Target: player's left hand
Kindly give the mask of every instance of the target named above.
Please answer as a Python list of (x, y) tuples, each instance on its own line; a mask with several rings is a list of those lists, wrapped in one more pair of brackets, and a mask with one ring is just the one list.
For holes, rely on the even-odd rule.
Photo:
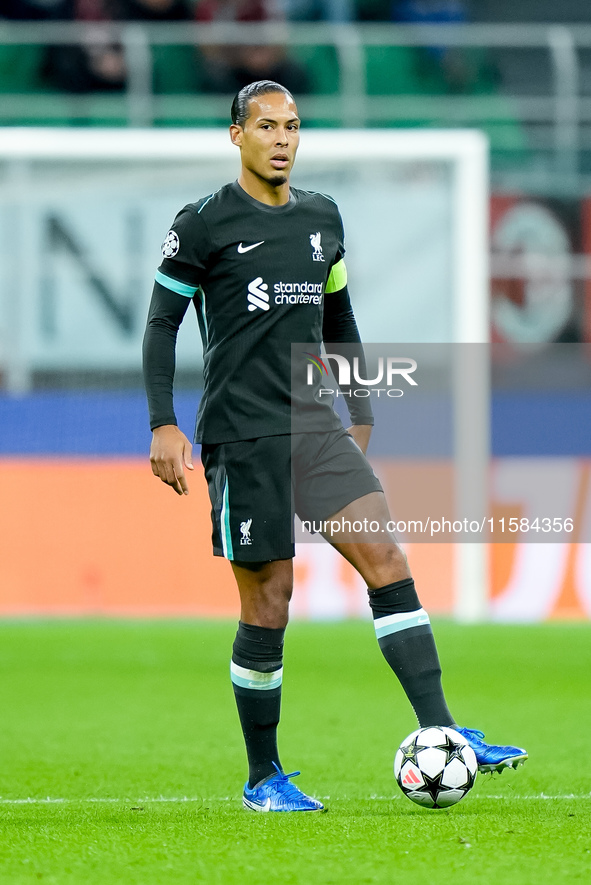
[(369, 443), (372, 430), (372, 425), (354, 425), (349, 427), (347, 431), (352, 437), (364, 454), (366, 454)]

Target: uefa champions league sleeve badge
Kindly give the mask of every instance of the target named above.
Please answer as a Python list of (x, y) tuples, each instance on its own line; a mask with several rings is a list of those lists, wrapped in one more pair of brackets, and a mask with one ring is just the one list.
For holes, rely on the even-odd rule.
[(176, 232), (171, 229), (167, 234), (162, 246), (162, 254), (164, 258), (170, 258), (175, 256), (178, 252), (180, 248), (180, 240)]

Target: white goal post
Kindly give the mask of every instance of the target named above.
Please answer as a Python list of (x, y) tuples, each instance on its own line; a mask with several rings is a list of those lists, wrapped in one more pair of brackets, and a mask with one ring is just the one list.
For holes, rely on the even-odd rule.
[[(44, 309), (34, 291), (43, 273), (43, 256), (30, 258), (31, 243), (41, 242), (35, 230), (37, 209), (53, 200), (86, 201), (95, 171), (94, 198), (105, 198), (94, 219), (96, 231), (105, 227), (109, 199), (114, 206), (121, 194), (143, 193), (147, 200), (154, 191), (163, 197), (174, 192), (177, 210), (182, 204), (176, 194), (187, 192), (186, 203), (208, 192), (189, 191), (188, 182), (197, 169), (202, 178), (209, 168), (216, 187), (236, 176), (237, 153), (223, 129), (116, 129), (6, 128), (0, 131), (0, 189), (3, 207), (3, 263), (0, 308), (0, 365), (11, 391), (18, 394), (29, 387), (32, 372), (41, 366), (58, 366), (70, 347), (65, 337), (59, 352), (35, 341), (31, 331), (35, 311)], [(382, 170), (407, 165), (418, 171), (423, 164), (440, 164), (449, 170), (451, 243), (448, 259), (451, 281), (451, 314), (443, 343), (487, 343), (489, 339), (488, 207), (488, 145), (483, 133), (473, 130), (304, 130), (292, 181), (298, 186), (312, 177), (317, 182), (328, 176), (326, 191), (334, 194), (333, 180), (338, 185), (340, 168), (349, 167), (367, 168), (379, 187)], [(464, 512), (465, 502), (487, 513), (490, 445), (490, 382), (487, 361), (458, 347), (454, 397), (454, 440), (457, 463), (456, 512)], [(470, 623), (487, 617), (487, 546), (482, 543), (456, 544), (455, 617)], [(115, 341), (104, 351), (114, 356), (120, 346), (120, 365), (130, 365), (137, 357), (137, 343), (132, 334), (122, 346)], [(93, 356), (91, 342), (86, 346), (72, 347), (70, 360), (82, 365), (86, 356), (99, 366), (102, 351)], [(350, 258), (355, 263), (356, 245), (350, 234), (349, 218), (345, 217)], [(97, 329), (97, 348), (101, 339)]]

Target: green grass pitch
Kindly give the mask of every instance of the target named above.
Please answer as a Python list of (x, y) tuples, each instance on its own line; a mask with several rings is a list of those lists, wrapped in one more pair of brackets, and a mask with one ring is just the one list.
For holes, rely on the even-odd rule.
[(229, 885), (248, 883), (356, 883), (501, 884), (591, 882), (591, 628), (585, 625), (501, 626), (464, 627), (444, 622), (435, 625), (450, 706), (461, 723), (486, 730), (488, 739), (523, 744), (531, 755), (526, 766), (496, 777), (480, 776), (472, 793), (450, 811), (424, 811), (402, 796), (393, 780), (392, 763), (397, 743), (416, 727), (411, 709), (378, 650), (370, 623), (292, 624), (287, 634), (280, 746), (286, 770), (302, 769), (301, 788), (326, 799), (326, 815), (255, 815), (242, 809), (240, 800), (245, 774), (245, 757), (228, 674), (228, 661), (235, 625), (225, 622), (53, 622), (0, 624), (0, 797), (0, 883), (101, 883), (207, 883)]

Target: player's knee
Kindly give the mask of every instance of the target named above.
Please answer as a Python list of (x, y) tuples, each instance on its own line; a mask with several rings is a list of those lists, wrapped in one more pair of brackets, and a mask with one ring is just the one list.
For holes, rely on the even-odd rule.
[(241, 599), (244, 618), (250, 623), (256, 623), (262, 626), (273, 628), (283, 628), (287, 625), (289, 617), (289, 606), (292, 594), (293, 582), (287, 575), (275, 574), (259, 574), (256, 580), (251, 582), (248, 589), (241, 588)]
[(393, 543), (385, 545), (375, 545), (370, 554), (368, 573), (365, 577), (368, 582), (369, 586), (379, 587), (395, 581), (402, 580), (411, 576), (406, 555), (399, 546)]
[(285, 617), (286, 624), (293, 590), (292, 582), (280, 579), (274, 579), (264, 583), (260, 588), (259, 593), (260, 600), (268, 611), (276, 613)]

